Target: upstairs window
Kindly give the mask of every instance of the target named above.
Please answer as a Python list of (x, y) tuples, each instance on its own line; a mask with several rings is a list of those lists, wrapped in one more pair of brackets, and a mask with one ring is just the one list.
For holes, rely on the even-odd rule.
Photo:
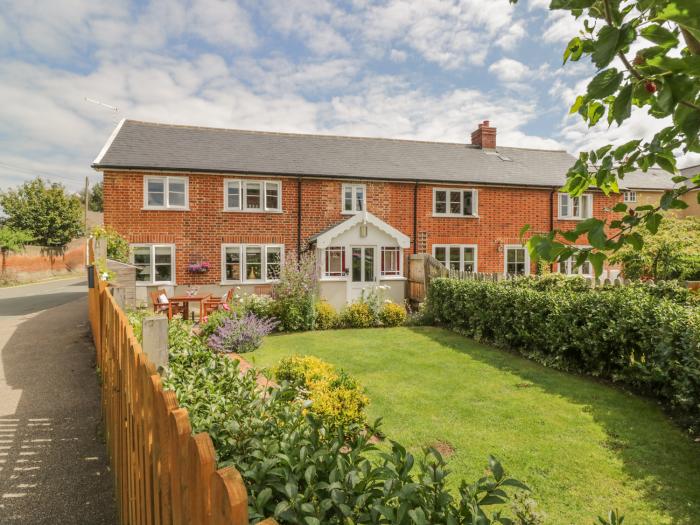
[(623, 194), (623, 199), (625, 203), (636, 203), (637, 201), (637, 195), (636, 191), (624, 191)]
[(149, 176), (144, 178), (144, 208), (149, 209), (178, 209), (182, 210), (188, 208), (188, 177), (165, 176), (161, 177)]
[(324, 276), (329, 277), (341, 277), (346, 275), (345, 247), (330, 247), (325, 249), (325, 257)]
[(433, 213), (437, 216), (468, 217), (472, 217), (477, 215), (477, 190), (455, 189), (443, 189), (433, 188)]
[(224, 188), (224, 205), (225, 211), (273, 212), (277, 212), (281, 211), (281, 182), (277, 181), (226, 180)]
[(136, 281), (145, 284), (170, 284), (174, 282), (174, 246), (170, 245), (132, 245), (131, 254), (132, 262), (138, 269), (136, 275)]
[(365, 185), (360, 185), (344, 184), (342, 187), (342, 209), (343, 213), (357, 213), (365, 210), (366, 200), (366, 189)]
[(477, 245), (433, 245), (433, 256), (440, 262), (449, 269), (461, 272), (477, 272)]
[(572, 197), (564, 193), (559, 193), (559, 219), (571, 219), (578, 220), (590, 218), (592, 217), (592, 212), (593, 196), (590, 194), (585, 194), (578, 197)]
[(398, 247), (381, 247), (381, 276), (401, 276), (401, 249)]

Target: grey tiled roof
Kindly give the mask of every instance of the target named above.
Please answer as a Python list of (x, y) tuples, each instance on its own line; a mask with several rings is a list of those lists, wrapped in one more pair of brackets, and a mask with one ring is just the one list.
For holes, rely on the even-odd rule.
[[(496, 151), (489, 151), (467, 144), (369, 138), (262, 132), (174, 125), (125, 120), (93, 164), (94, 169), (131, 169), (313, 176), (346, 178), (544, 186), (555, 187), (563, 184), (567, 170), (575, 161), (567, 152), (505, 147), (498, 147)], [(642, 175), (638, 187), (664, 187), (648, 175)]]

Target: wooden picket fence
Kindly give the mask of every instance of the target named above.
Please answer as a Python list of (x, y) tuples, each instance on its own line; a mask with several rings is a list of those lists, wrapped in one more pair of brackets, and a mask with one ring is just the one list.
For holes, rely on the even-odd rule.
[[(89, 289), (89, 315), (101, 379), (102, 413), (106, 442), (113, 474), (120, 523), (126, 525), (248, 525), (247, 490), (238, 471), (233, 466), (217, 470), (215, 451), (210, 437), (206, 432), (193, 435), (187, 410), (179, 407), (174, 392), (163, 390), (160, 376), (141, 348), (124, 313), (119, 307), (94, 267), (88, 267), (94, 278), (94, 287)], [(88, 260), (94, 264), (94, 246), (89, 243)], [(275, 525), (274, 519), (267, 519), (260, 524)]]

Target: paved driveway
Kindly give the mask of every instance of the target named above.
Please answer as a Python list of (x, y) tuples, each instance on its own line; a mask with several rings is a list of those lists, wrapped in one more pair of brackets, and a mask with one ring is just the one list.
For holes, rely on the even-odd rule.
[(101, 432), (98, 383), (94, 367), (94, 350), (88, 329), (86, 285), (83, 278), (0, 289), (0, 524), (114, 524), (116, 520), (111, 479)]

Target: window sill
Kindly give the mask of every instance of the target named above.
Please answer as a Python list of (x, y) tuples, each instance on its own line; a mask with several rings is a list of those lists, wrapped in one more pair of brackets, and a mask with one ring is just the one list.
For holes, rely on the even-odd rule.
[(138, 287), (145, 287), (166, 286), (176, 286), (176, 283), (172, 281), (162, 282), (150, 282), (138, 281), (134, 284)]
[(345, 276), (323, 276), (319, 278), (320, 283), (321, 282), (343, 282), (347, 281), (348, 276), (347, 275)]
[(151, 206), (149, 207), (142, 207), (141, 210), (144, 211), (185, 211), (189, 212), (191, 208), (187, 207), (155, 207)]
[(218, 283), (222, 286), (231, 286), (252, 285), (267, 285), (265, 284), (273, 285), (280, 282), (279, 280), (246, 280), (244, 281), (221, 281)]
[(385, 275), (387, 276), (382, 276), (380, 277), (380, 281), (406, 281), (407, 279), (406, 277), (398, 275)]
[(224, 208), (222, 212), (231, 213), (248, 213), (255, 214), (253, 213), (266, 214), (282, 214), (284, 210), (269, 210), (247, 209), (230, 209)]
[(343, 210), (342, 212), (341, 210), (341, 215), (355, 215), (359, 213), (363, 213), (363, 211), (349, 211)]
[(432, 216), (435, 218), (450, 218), (471, 219), (477, 219), (481, 217), (478, 215), (470, 215), (448, 214), (441, 214), (433, 212)]
[(558, 217), (557, 220), (566, 221), (583, 221), (593, 217)]

